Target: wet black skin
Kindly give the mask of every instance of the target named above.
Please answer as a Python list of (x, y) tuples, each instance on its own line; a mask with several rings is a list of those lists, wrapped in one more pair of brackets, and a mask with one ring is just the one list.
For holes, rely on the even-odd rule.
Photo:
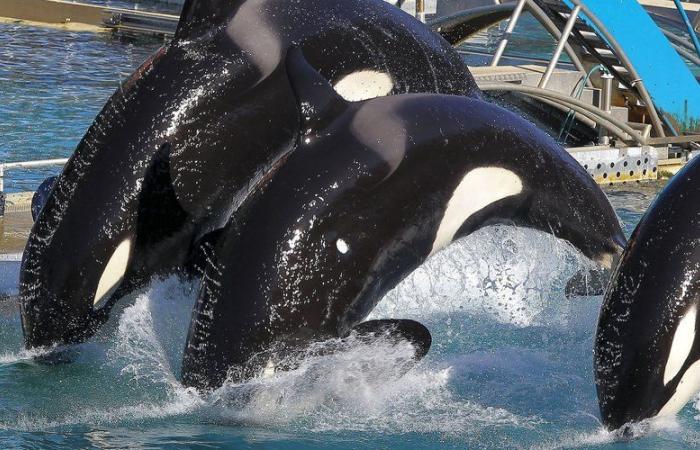
[[(153, 276), (179, 270), (191, 263), (203, 241), (212, 241), (249, 190), (293, 148), (299, 133), (298, 107), (285, 73), (284, 56), (292, 43), (301, 47), (312, 65), (331, 81), (358, 70), (372, 69), (388, 74), (393, 82), (392, 94), (411, 92), (435, 92), (478, 96), (474, 81), (458, 55), (445, 41), (414, 19), (381, 0), (328, 1), (324, 0), (187, 0), (175, 39), (144, 64), (111, 98), (85, 135), (62, 173), (33, 228), (23, 257), (20, 290), (25, 341), (28, 347), (77, 342), (87, 338), (105, 320), (114, 300)], [(117, 291), (100, 311), (93, 307), (93, 297), (103, 270), (117, 246), (127, 238), (134, 242), (126, 276)]]
[[(480, 167), (496, 167), (510, 170), (522, 180), (522, 192), (492, 204), (464, 222), (456, 237), (464, 236), (488, 224), (503, 222), (542, 230), (568, 240), (592, 260), (617, 251), (625, 242), (616, 217), (604, 194), (578, 163), (550, 138), (516, 115), (479, 99), (440, 95), (412, 95), (385, 97), (356, 103), (343, 102), (297, 51), (290, 54), (288, 70), (302, 109), (305, 133), (299, 137), (298, 147), (265, 185), (261, 185), (232, 218), (212, 252), (192, 319), (183, 361), (183, 383), (200, 388), (218, 387), (230, 373), (237, 382), (242, 374), (256, 373), (261, 367), (249, 367), (251, 357), (283, 343), (344, 336), (365, 319), (383, 295), (428, 258), (447, 203), (467, 172)], [(340, 238), (348, 245), (344, 254), (337, 245)]]
[[(685, 362), (676, 376), (664, 385), (664, 374), (674, 336), (680, 321), (690, 308), (700, 306), (700, 177), (700, 158), (695, 158), (671, 180), (652, 205), (636, 228), (613, 276), (602, 306), (595, 342), (595, 375), (602, 420), (609, 429), (616, 429), (630, 422), (636, 422), (656, 416), (673, 395), (687, 369), (700, 358), (700, 344), (696, 339)], [(690, 396), (682, 400), (682, 404), (690, 400)]]

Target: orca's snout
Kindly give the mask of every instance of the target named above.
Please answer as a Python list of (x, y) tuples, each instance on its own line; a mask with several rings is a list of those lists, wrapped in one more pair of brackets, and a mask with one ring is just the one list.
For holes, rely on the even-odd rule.
[(612, 273), (619, 262), (625, 247), (626, 241), (621, 232), (612, 237), (605, 246), (605, 250), (601, 251), (593, 259), (598, 267), (593, 269), (584, 268), (573, 275), (566, 285), (565, 290), (565, 294), (567, 298), (580, 296), (603, 295), (610, 279)]

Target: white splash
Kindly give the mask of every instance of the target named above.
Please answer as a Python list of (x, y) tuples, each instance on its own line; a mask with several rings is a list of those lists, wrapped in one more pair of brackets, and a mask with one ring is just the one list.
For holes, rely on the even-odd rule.
[(499, 322), (523, 326), (550, 323), (569, 319), (565, 314), (549, 314), (551, 306), (558, 308), (569, 303), (565, 298), (563, 288), (566, 282), (575, 272), (583, 267), (593, 268), (593, 264), (588, 261), (570, 245), (538, 231), (508, 226), (494, 226), (482, 229), (452, 244), (428, 260), (387, 295), (373, 312), (369, 318), (408, 316), (417, 319), (436, 314), (443, 315), (457, 312), (488, 316)]

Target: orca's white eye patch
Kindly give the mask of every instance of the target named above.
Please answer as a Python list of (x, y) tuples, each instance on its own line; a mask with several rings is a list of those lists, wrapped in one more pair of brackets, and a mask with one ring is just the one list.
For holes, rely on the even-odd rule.
[(394, 85), (391, 77), (387, 74), (382, 72), (371, 70), (363, 70), (346, 75), (335, 83), (334, 88), (337, 93), (347, 101), (361, 101), (388, 95), (392, 90)]
[(481, 167), (472, 170), (465, 175), (454, 191), (447, 205), (434, 240), (431, 255), (448, 245), (454, 238), (456, 234), (467, 219), (491, 204), (507, 197), (513, 196), (522, 192), (523, 186), (520, 177), (510, 170), (498, 167)]
[(118, 245), (106, 265), (99, 281), (94, 297), (93, 304), (95, 308), (101, 307), (108, 298), (112, 295), (123, 279), (127, 269), (131, 252), (131, 239), (127, 238)]

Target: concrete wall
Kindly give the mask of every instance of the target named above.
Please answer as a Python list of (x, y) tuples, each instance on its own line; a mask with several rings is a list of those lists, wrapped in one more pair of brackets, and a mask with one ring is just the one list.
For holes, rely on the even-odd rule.
[(69, 2), (49, 0), (0, 0), (0, 17), (4, 17), (28, 21), (58, 24), (69, 22), (86, 24), (97, 26), (101, 26), (105, 17), (103, 13), (103, 7), (90, 5), (76, 4)]

